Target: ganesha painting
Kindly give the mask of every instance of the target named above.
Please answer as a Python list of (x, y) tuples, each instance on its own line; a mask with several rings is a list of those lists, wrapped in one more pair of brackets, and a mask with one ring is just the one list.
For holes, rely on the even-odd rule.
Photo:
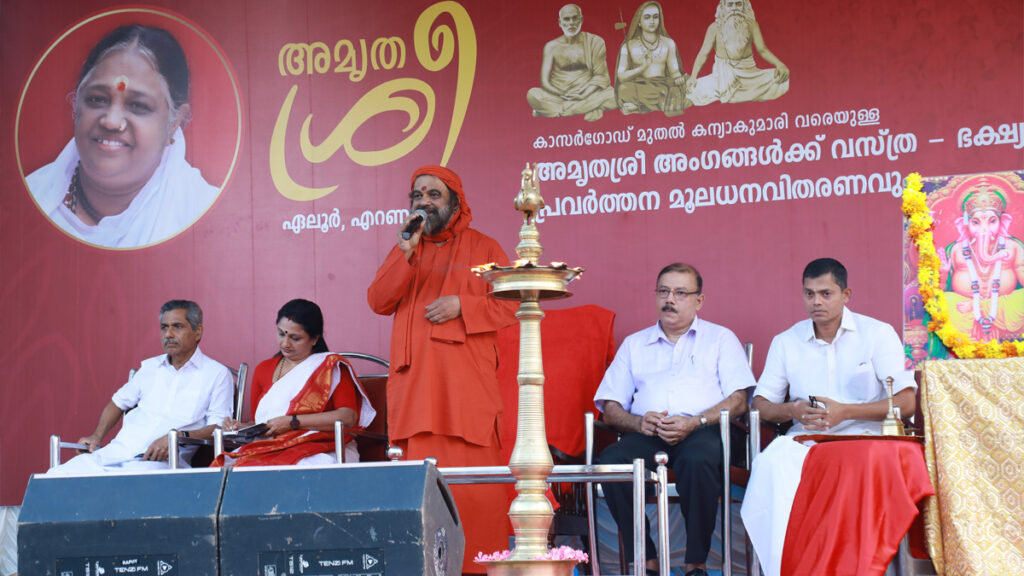
[[(923, 179), (923, 187), (935, 224), (933, 235), (936, 250), (941, 260), (940, 284), (945, 294), (950, 321), (958, 331), (976, 341), (1019, 339), (1024, 331), (1024, 243), (1017, 234), (1024, 235), (1024, 172), (1004, 172)], [(916, 289), (916, 255), (907, 250), (905, 274), (905, 327), (921, 325), (924, 314), (917, 301), (906, 297)], [(923, 356), (945, 356), (933, 348), (941, 345), (934, 336), (928, 346), (934, 350), (922, 355), (920, 338), (907, 339), (908, 357), (918, 361)]]

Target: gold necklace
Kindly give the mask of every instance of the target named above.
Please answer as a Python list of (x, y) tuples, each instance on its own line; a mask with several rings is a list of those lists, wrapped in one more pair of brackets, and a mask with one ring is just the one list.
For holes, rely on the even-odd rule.
[(287, 359), (282, 357), (277, 366), (275, 370), (273, 378), (273, 382), (277, 381), (283, 376), (286, 371), (284, 371), (284, 364)]

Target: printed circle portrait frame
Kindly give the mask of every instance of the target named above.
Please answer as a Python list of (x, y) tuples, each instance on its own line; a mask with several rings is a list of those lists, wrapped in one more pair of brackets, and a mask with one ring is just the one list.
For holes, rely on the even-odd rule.
[[(237, 76), (222, 47), (200, 26), (184, 16), (162, 8), (138, 6), (105, 10), (86, 17), (74, 23), (51, 42), (37, 59), (23, 85), (16, 111), (14, 131), (15, 158), (23, 185), (33, 202), (50, 224), (67, 236), (84, 245), (111, 251), (133, 251), (162, 244), (190, 229), (212, 210), (225, 192), (238, 165), (243, 141), (243, 104)], [(45, 146), (51, 160), (69, 139), (70, 107), (67, 115), (51, 113), (39, 119), (41, 105), (33, 99), (40, 93), (45, 106), (51, 106), (58, 101), (52, 90), (54, 83), (70, 88), (73, 92), (58, 91), (60, 103), (67, 105), (74, 90), (70, 77), (66, 74), (67, 63), (58, 61), (70, 51), (80, 58), (73, 60), (78, 67), (97, 40), (115, 28), (127, 24), (138, 24), (165, 28), (175, 36), (185, 51), (190, 70), (190, 103), (197, 122), (184, 128), (188, 143), (187, 158), (199, 169), (210, 184), (217, 187), (216, 197), (189, 223), (173, 233), (153, 242), (132, 246), (108, 246), (87, 241), (66, 230), (48, 215), (30, 190), (26, 179), (28, 174), (44, 165), (40, 148)], [(197, 89), (196, 78), (217, 85), (217, 89)], [(206, 157), (196, 149), (212, 151)], [(61, 122), (60, 128), (53, 129), (53, 122)], [(230, 99), (225, 97), (226, 88), (230, 88)], [(28, 133), (38, 142), (28, 142)]]

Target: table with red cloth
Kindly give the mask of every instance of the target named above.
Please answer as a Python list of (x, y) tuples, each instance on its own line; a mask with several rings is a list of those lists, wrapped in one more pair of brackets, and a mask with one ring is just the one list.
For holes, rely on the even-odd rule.
[(922, 445), (915, 441), (875, 439), (825, 441), (812, 446), (805, 459), (786, 534), (781, 569), (783, 575), (840, 574), (861, 575), (883, 574), (917, 514), (919, 501), (935, 493), (929, 478)]

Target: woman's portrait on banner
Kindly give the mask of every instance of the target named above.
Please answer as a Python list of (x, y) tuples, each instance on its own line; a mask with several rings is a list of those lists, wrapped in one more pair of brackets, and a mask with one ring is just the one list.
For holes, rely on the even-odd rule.
[[(206, 172), (193, 161), (199, 156), (190, 150), (199, 134), (187, 129), (196, 118), (192, 97), (209, 76), (196, 76), (189, 64), (197, 59), (188, 54), (176, 35), (165, 27), (131, 22), (112, 27), (89, 49), (66, 98), (73, 132), (53, 160), (35, 169), (22, 159), (22, 170), (32, 198), (53, 224), (76, 239), (104, 248), (137, 248), (160, 243), (190, 227), (213, 205), (228, 177), (222, 160), (206, 165)], [(19, 153), (26, 140), (40, 137), (25, 130), (18, 134)], [(218, 109), (236, 106), (223, 91), (221, 101), (214, 103)], [(24, 91), (27, 96), (38, 91), (31, 78)], [(209, 121), (213, 111), (207, 106), (198, 122)], [(20, 109), (19, 123), (27, 121), (27, 110)], [(230, 69), (224, 68), (227, 78), (234, 84)], [(208, 150), (207, 142), (196, 149)], [(201, 107), (212, 101), (204, 97)]]

